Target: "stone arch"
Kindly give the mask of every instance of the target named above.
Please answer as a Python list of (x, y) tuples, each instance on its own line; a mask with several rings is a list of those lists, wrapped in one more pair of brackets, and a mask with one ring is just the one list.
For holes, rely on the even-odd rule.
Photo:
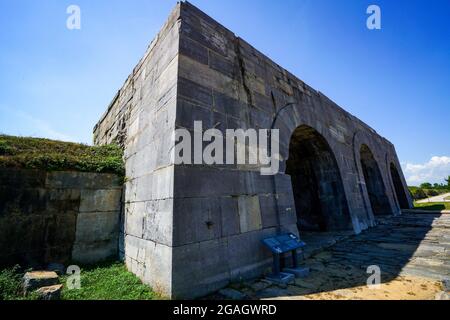
[(391, 214), (392, 212), (391, 206), (386, 191), (386, 187), (383, 180), (380, 168), (371, 150), (367, 144), (362, 144), (359, 151), (361, 167), (365, 186), (367, 194), (368, 195), (372, 211), (375, 216), (380, 215)]
[(390, 171), (394, 189), (400, 209), (409, 209), (410, 207), (407, 195), (404, 187), (402, 181), (401, 177), (397, 168), (394, 162), (390, 162)]
[(315, 129), (307, 125), (301, 125), (294, 130), (291, 136), (289, 144), (289, 156), (286, 162), (286, 174), (291, 175), (292, 185), (297, 215), (297, 224), (300, 230), (326, 231), (341, 230), (348, 230), (352, 228), (352, 222), (340, 170), (333, 151), (325, 138)]

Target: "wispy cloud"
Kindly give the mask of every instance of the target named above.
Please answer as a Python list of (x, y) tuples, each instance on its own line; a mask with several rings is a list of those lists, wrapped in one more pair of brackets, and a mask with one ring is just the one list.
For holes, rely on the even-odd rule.
[(428, 162), (421, 164), (405, 163), (403, 166), (405, 177), (409, 185), (419, 185), (424, 182), (437, 183), (443, 183), (445, 178), (447, 178), (450, 174), (450, 157), (446, 156), (433, 156)]
[(15, 110), (9, 107), (1, 106), (2, 112), (5, 120), (9, 118), (12, 123), (17, 123), (17, 119), (22, 122), (22, 129), (25, 122), (27, 130), (26, 132), (18, 132), (13, 134), (25, 135), (35, 137), (39, 137), (67, 141), (74, 141), (76, 140), (72, 137), (56, 130), (52, 128), (50, 124), (43, 120), (38, 118), (27, 112), (20, 110)]

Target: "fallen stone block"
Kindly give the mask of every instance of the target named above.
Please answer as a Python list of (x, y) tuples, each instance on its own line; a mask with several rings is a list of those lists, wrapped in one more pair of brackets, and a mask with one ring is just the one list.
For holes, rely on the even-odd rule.
[(59, 284), (59, 285), (48, 286), (39, 288), (36, 292), (40, 300), (59, 300), (60, 298), (63, 285)]
[(53, 271), (34, 271), (32, 272), (28, 272), (24, 274), (23, 281), (23, 290), (25, 295), (40, 288), (45, 287), (51, 286), (55, 285), (59, 283), (59, 279), (57, 274)]

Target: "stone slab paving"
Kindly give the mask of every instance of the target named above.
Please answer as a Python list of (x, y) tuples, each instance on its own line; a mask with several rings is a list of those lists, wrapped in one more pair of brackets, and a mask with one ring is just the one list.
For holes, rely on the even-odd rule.
[[(443, 291), (443, 280), (450, 278), (450, 214), (405, 214), (395, 217), (382, 217), (377, 219), (378, 226), (356, 236), (345, 234), (305, 234), (301, 235), (309, 247), (305, 253), (306, 259), (301, 263), (311, 269), (310, 277), (304, 279), (296, 279), (295, 283), (281, 287), (269, 284), (264, 280), (256, 280), (231, 286), (246, 295), (250, 299), (431, 299)], [(377, 265), (381, 268), (381, 290), (372, 290), (367, 287), (367, 266)]]

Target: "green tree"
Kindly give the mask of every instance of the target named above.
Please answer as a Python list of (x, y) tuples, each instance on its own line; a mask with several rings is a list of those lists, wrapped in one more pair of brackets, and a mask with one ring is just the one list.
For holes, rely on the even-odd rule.
[(420, 186), (420, 188), (425, 189), (431, 189), (432, 187), (431, 183), (422, 183)]
[(450, 174), (447, 179), (444, 180), (447, 182), (447, 188), (450, 188)]

